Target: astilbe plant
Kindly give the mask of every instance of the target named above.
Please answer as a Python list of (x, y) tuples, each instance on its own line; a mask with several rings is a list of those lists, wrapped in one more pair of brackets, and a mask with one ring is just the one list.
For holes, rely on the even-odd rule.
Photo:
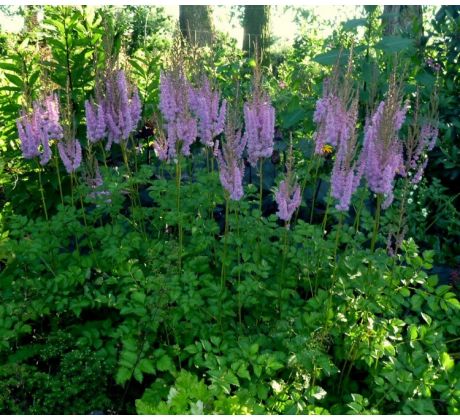
[(224, 131), (226, 110), (226, 99), (220, 100), (220, 93), (216, 90), (214, 90), (208, 77), (201, 76), (198, 87), (190, 87), (189, 94), (189, 102), (190, 106), (198, 120), (197, 133), (201, 143), (209, 147), (213, 147), (215, 138)]
[(278, 206), (277, 216), (282, 220), (286, 222), (286, 226), (289, 226), (289, 223), (296, 209), (300, 206), (301, 200), (300, 187), (296, 181), (294, 172), (293, 171), (293, 163), (292, 140), (291, 143), (286, 166), (286, 177), (280, 182), (278, 190), (275, 195), (275, 199)]
[(87, 125), (87, 135), (89, 140), (94, 143), (100, 141), (107, 136), (106, 150), (110, 150), (113, 143), (119, 144), (128, 140), (129, 137), (137, 127), (141, 117), (142, 107), (137, 87), (131, 85), (127, 80), (125, 72), (121, 69), (113, 71), (109, 69), (107, 72), (105, 84), (101, 87), (97, 87), (96, 101), (90, 100), (85, 101), (85, 106)]
[(52, 154), (49, 142), (52, 138), (58, 140), (63, 138), (63, 130), (59, 120), (59, 100), (56, 93), (46, 96), (42, 101), (34, 101), (32, 110), (29, 114), (22, 110), (21, 117), (16, 121), (23, 157), (26, 159), (31, 159), (39, 156), (41, 165), (46, 165), (51, 158)]
[(79, 140), (74, 138), (71, 138), (65, 141), (60, 141), (57, 146), (59, 151), (59, 154), (66, 170), (69, 174), (73, 173), (77, 170), (80, 165), (82, 161), (82, 149)]
[(262, 88), (262, 84), (259, 63), (255, 68), (252, 84), (252, 91), (251, 96), (245, 104), (243, 110), (244, 114), (245, 130), (244, 135), (247, 139), (247, 151), (249, 163), (255, 168), (259, 159), (267, 158), (271, 156), (273, 152), (274, 140), (275, 114), (275, 110), (267, 93)]
[(196, 139), (198, 134), (197, 120), (191, 111), (189, 96), (192, 89), (183, 69), (176, 64), (172, 68), (161, 73), (160, 80), (160, 108), (165, 124), (165, 128), (167, 135), (167, 159), (175, 158), (179, 152), (185, 156), (190, 156), (190, 147)]
[(219, 166), (219, 175), (222, 186), (228, 193), (231, 199), (237, 201), (243, 197), (244, 193), (243, 188), (244, 167), (243, 153), (246, 146), (246, 137), (241, 135), (241, 130), (235, 128), (235, 124), (230, 117), (227, 121), (225, 129), (225, 142), (222, 143), (222, 150), (217, 150), (217, 158)]
[(351, 203), (352, 196), (358, 187), (362, 177), (364, 167), (363, 163), (356, 159), (358, 146), (357, 141), (357, 133), (358, 103), (357, 95), (353, 100), (350, 108), (346, 114), (347, 137), (342, 137), (339, 142), (331, 176), (331, 196), (338, 200), (335, 208), (340, 211), (348, 211)]
[(385, 198), (382, 204), (382, 208), (386, 208), (390, 206), (393, 200), (394, 179), (397, 174), (404, 175), (403, 148), (403, 144), (398, 134), (405, 120), (407, 108), (407, 104), (402, 104), (401, 86), (396, 79), (396, 74), (393, 73), (387, 95), (384, 101), (381, 101), (373, 114), (367, 118), (364, 135), (364, 144), (361, 157), (364, 167), (364, 175), (371, 191), (377, 194), (382, 194)]
[(338, 64), (333, 69), (332, 76), (325, 80), (323, 87), (323, 96), (317, 101), (313, 119), (316, 124), (318, 130), (314, 133), (315, 149), (315, 154), (320, 155), (324, 154), (326, 145), (337, 147), (342, 143), (347, 141), (351, 135), (350, 131), (354, 129), (350, 116), (349, 108), (351, 99), (353, 96), (353, 82), (351, 76), (352, 64), (351, 53), (345, 77), (341, 77), (341, 70)]

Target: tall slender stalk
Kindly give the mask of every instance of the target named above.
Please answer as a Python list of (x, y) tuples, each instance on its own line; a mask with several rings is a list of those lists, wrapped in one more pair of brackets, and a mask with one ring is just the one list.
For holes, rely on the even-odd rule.
[(359, 229), (360, 223), (360, 219), (362, 210), (364, 206), (364, 203), (365, 197), (363, 193), (359, 204), (358, 209), (356, 213), (354, 224), (355, 233), (357, 233)]
[(178, 231), (179, 247), (178, 260), (179, 274), (181, 274), (182, 268), (182, 258), (183, 236), (182, 228), (181, 205), (181, 199), (180, 195), (181, 181), (181, 159), (179, 154), (177, 158), (176, 167), (176, 194), (177, 192), (176, 202), (178, 221)]
[(108, 169), (107, 160), (105, 149), (101, 141), (100, 140), (99, 144), (102, 152), (103, 160), (104, 165), (106, 169)]
[(259, 190), (259, 210), (262, 217), (262, 211), (263, 191), (263, 158), (260, 159), (259, 174), (260, 185)]
[(237, 246), (237, 254), (238, 276), (238, 281), (237, 286), (238, 292), (237, 296), (238, 304), (238, 316), (240, 327), (242, 327), (242, 313), (241, 288), (241, 279), (240, 260), (241, 256), (240, 241), (240, 219), (239, 221), (240, 205), (238, 201), (238, 205), (235, 211), (236, 215), (237, 237), (238, 241)]
[[(89, 226), (87, 222), (86, 216), (85, 209), (82, 195), (80, 190), (79, 192), (79, 199), (81, 207), (83, 220), (84, 222), (86, 233), (88, 236), (90, 247), (94, 255), (94, 248), (89, 231)], [(78, 180), (74, 173), (71, 173), (71, 178), (73, 178), (73, 180), (72, 184), (77, 186), (78, 188)]]
[(222, 323), (223, 301), (223, 297), (226, 281), (226, 269), (227, 247), (228, 236), (229, 224), (229, 198), (227, 193), (225, 193), (225, 217), (224, 240), (224, 246), (222, 263), (221, 268), (221, 281), (219, 299), (219, 305), (220, 309), (219, 317), (221, 329), (222, 329)]
[[(320, 164), (320, 159), (316, 158), (316, 155), (315, 157), (315, 161), (316, 165), (315, 168), (315, 172), (312, 185), (313, 185), (312, 194), (312, 200), (310, 216), (310, 224), (312, 224), (314, 212), (316, 197), (317, 181)], [(302, 194), (303, 196), (303, 192), (302, 190)]]
[(54, 156), (54, 160), (57, 176), (60, 194), (61, 204), (64, 205), (63, 192), (62, 188), (62, 184), (60, 175), (59, 162), (57, 156), (57, 147), (56, 149), (56, 153)]
[(286, 220), (283, 235), (283, 243), (282, 260), (281, 275), (278, 286), (278, 302), (280, 320), (282, 317), (282, 292), (284, 284), (285, 269), (288, 247), (288, 242), (289, 222)]
[(325, 228), (326, 230), (327, 221), (329, 210), (331, 198), (331, 191), (329, 191), (329, 194), (327, 200), (327, 204), (325, 213), (323, 218), (322, 227), (322, 231), (324, 237)]
[(377, 196), (377, 205), (376, 209), (374, 227), (373, 234), (371, 242), (371, 252), (374, 252), (376, 242), (378, 234), (378, 230), (380, 225), (381, 205), (383, 200), (383, 196), (380, 192)]
[(44, 211), (45, 217), (47, 221), (49, 220), (48, 215), (46, 204), (46, 200), (45, 200), (43, 184), (41, 174), (42, 169), (38, 163), (38, 169), (39, 183), (40, 187), (39, 187), (41, 195), (43, 209)]

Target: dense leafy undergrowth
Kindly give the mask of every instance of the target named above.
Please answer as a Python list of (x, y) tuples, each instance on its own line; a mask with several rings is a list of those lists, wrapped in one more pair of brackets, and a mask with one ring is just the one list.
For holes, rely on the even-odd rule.
[[(177, 36), (171, 42), (151, 33), (152, 40), (122, 48), (127, 34), (110, 9), (47, 7), (41, 30), (19, 39), (0, 65), (0, 125), (0, 184), (2, 188), (0, 222), (0, 414), (85, 414), (89, 413), (192, 414), (460, 414), (460, 308), (457, 277), (438, 279), (434, 264), (458, 264), (458, 210), (443, 177), (457, 178), (456, 163), (445, 158), (454, 147), (456, 113), (445, 117), (455, 93), (446, 81), (458, 69), (422, 61), (409, 38), (382, 36), (377, 6), (366, 6), (367, 18), (351, 21), (329, 39), (337, 48), (322, 54), (318, 39), (299, 38), (295, 47), (274, 70), (229, 45), (208, 49), (193, 48)], [(441, 172), (421, 179), (429, 158)], [(366, 25), (366, 36), (360, 40), (355, 28)], [(138, 22), (134, 33), (148, 35)], [(436, 45), (440, 57), (445, 53), (443, 43)], [(450, 18), (436, 30), (452, 24)], [(319, 65), (334, 65), (332, 72)]]
[[(74, 195), (84, 197), (85, 211), (69, 202), (59, 206), (48, 222), (4, 212), (3, 223), (9, 227), (9, 237), (2, 240), (1, 251), (6, 263), (1, 276), (2, 301), (0, 316), (1, 339), (0, 406), (3, 413), (82, 413), (100, 409), (109, 412), (134, 412), (133, 400), (138, 413), (458, 413), (460, 366), (452, 360), (459, 353), (460, 305), (449, 285), (438, 286), (436, 277), (426, 275), (433, 258), (429, 251), (420, 256), (413, 241), (404, 242), (402, 255), (391, 259), (382, 248), (371, 254), (365, 229), (337, 225), (325, 236), (320, 225), (312, 225), (300, 220), (289, 230), (279, 224), (275, 215), (260, 215), (255, 187), (248, 186), (250, 199), (230, 206), (227, 244), (223, 232), (223, 215), (216, 211), (224, 201), (217, 173), (196, 172), (194, 182), (183, 182), (181, 189), (181, 211), (177, 213), (175, 179), (154, 176), (159, 169), (144, 164), (134, 178), (128, 178), (122, 167), (118, 173), (102, 170), (112, 197), (109, 203), (104, 196), (90, 197), (90, 191), (82, 184)], [(138, 214), (130, 218), (128, 190), (134, 181), (147, 188), (150, 206), (134, 207)], [(177, 225), (180, 217), (184, 231), (182, 270), (178, 269)], [(173, 165), (163, 165), (163, 174), (174, 170)]]

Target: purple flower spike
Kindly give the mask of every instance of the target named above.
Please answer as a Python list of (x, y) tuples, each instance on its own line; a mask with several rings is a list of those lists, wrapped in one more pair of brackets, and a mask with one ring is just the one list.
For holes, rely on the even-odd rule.
[(246, 137), (241, 135), (241, 130), (235, 130), (234, 124), (228, 120), (225, 131), (225, 136), (226, 142), (222, 144), (222, 150), (218, 149), (218, 140), (215, 145), (215, 152), (219, 165), (219, 175), (222, 186), (229, 194), (231, 200), (238, 201), (244, 196), (243, 184), (243, 180), (245, 169), (244, 161), (242, 157), (246, 144)]
[(245, 134), (247, 140), (248, 160), (253, 167), (256, 166), (257, 162), (260, 158), (266, 158), (271, 156), (273, 152), (274, 140), (275, 111), (267, 95), (263, 95), (259, 98), (253, 98), (252, 101), (245, 103), (244, 108)]
[(299, 206), (301, 202), (300, 190), (300, 186), (296, 185), (294, 188), (290, 187), (287, 180), (283, 180), (280, 184), (277, 192), (274, 196), (278, 206), (277, 216), (282, 220), (289, 222), (291, 219), (294, 213)]
[(63, 129), (59, 122), (59, 102), (56, 94), (52, 94), (44, 98), (43, 101), (35, 101), (30, 115), (22, 112), (20, 117), (16, 122), (19, 138), (21, 142), (21, 150), (25, 159), (40, 158), (40, 164), (44, 166), (48, 163), (52, 155), (49, 143), (50, 139), (61, 139), (63, 136)]
[(76, 138), (66, 142), (59, 142), (58, 147), (59, 153), (67, 172), (70, 174), (76, 171), (81, 164), (82, 156), (82, 151), (80, 143)]
[(214, 146), (214, 138), (223, 132), (224, 130), (226, 111), (226, 101), (222, 100), (219, 109), (220, 97), (219, 92), (212, 90), (210, 81), (207, 77), (203, 77), (201, 84), (197, 89), (190, 88), (190, 107), (198, 119), (198, 136), (200, 140), (205, 146), (212, 147)]

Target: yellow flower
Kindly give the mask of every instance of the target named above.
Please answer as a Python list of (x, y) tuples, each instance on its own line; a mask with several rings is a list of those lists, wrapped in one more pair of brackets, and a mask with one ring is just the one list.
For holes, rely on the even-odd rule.
[(322, 149), (323, 153), (330, 154), (328, 153), (332, 153), (333, 149), (332, 146), (325, 144), (327, 145), (324, 145)]

